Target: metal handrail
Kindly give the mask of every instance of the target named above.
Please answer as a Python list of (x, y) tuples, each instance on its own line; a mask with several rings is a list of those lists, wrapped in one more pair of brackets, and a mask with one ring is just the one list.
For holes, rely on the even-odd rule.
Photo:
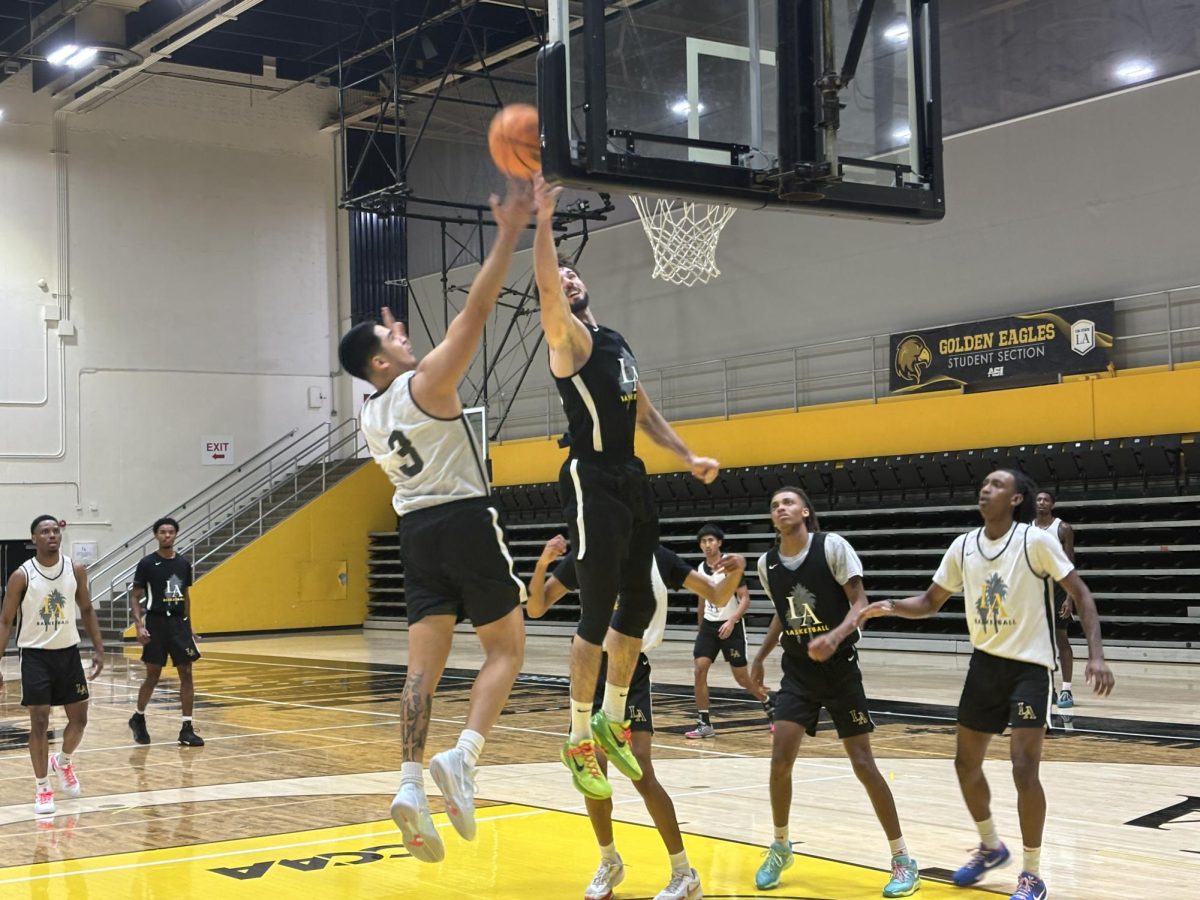
[[(211, 504), (222, 491), (205, 503), (183, 514), (181, 518), (203, 513), (203, 518), (180, 530), (188, 536), (179, 546), (180, 552), (191, 552), (248, 509), (258, 506), (255, 519), (246, 527), (234, 532), (238, 537), (257, 524), (261, 535), (263, 519), (297, 497), (301, 490), (320, 482), (323, 491), (327, 484), (328, 465), (341, 460), (341, 454), (348, 444), (352, 449), (349, 457), (355, 457), (363, 445), (356, 418), (334, 426), (325, 423), (307, 432), (271, 458), (266, 472), (214, 509)], [(92, 576), (93, 583), (98, 583), (98, 576), (108, 575), (107, 585), (94, 595), (93, 602), (101, 612), (101, 624), (111, 629), (127, 627), (130, 622), (128, 604), (128, 580), (136, 569), (136, 565), (154, 542), (147, 539), (117, 562), (110, 563)], [(290, 479), (294, 482), (290, 496), (264, 510), (264, 504)], [(303, 470), (315, 465), (321, 466), (320, 475), (301, 484)], [(263, 468), (261, 464), (225, 490), (240, 486), (253, 472)], [(304, 442), (314, 434), (324, 430), (317, 440)], [(215, 550), (207, 549), (201, 560), (207, 559)], [(218, 547), (228, 544), (229, 538)], [(337, 438), (338, 433), (349, 430)]]

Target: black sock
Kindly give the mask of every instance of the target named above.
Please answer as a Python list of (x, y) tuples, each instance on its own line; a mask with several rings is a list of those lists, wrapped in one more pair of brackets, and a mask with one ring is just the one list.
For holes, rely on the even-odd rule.
[(709, 710), (698, 710), (698, 716), (700, 724), (708, 726), (711, 725)]

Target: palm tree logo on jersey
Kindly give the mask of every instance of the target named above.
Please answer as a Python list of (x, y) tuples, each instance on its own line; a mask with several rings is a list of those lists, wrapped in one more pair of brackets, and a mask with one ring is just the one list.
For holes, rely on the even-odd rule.
[(40, 607), (38, 617), (44, 629), (48, 630), (52, 628), (57, 629), (66, 623), (65, 607), (67, 598), (58, 590), (54, 589), (44, 598)]
[(978, 615), (978, 622), (986, 632), (989, 625), (998, 632), (1001, 625), (1008, 625), (1015, 624), (1015, 619), (1010, 619), (1005, 603), (1007, 596), (1007, 587), (999, 573), (993, 572), (989, 576), (981, 590), (979, 599), (976, 604), (976, 611)]
[(828, 630), (827, 626), (822, 622), (816, 614), (813, 607), (816, 602), (815, 596), (803, 585), (797, 584), (788, 597), (789, 616), (787, 633), (793, 635), (806, 635)]

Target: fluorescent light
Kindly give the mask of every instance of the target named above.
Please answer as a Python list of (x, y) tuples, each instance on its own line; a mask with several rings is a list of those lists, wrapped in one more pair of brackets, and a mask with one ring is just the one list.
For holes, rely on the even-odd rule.
[(909, 126), (905, 125), (896, 127), (892, 133), (892, 139), (902, 144), (908, 144), (911, 139), (911, 130)]
[(65, 65), (71, 68), (81, 68), (90, 64), (97, 56), (97, 49), (93, 47), (83, 47), (65, 61)]
[(0, 107), (0, 121), (3, 121), (4, 115), (4, 109)]
[(1136, 83), (1153, 77), (1156, 73), (1156, 69), (1149, 61), (1142, 59), (1130, 59), (1119, 64), (1114, 68), (1114, 73), (1117, 78), (1126, 83)]
[[(680, 99), (670, 107), (671, 111), (677, 115), (688, 115), (691, 111), (692, 107), (687, 99)], [(703, 103), (698, 103), (696, 109), (697, 113), (703, 113), (705, 109)]]
[(908, 25), (904, 21), (888, 27), (883, 33), (884, 38), (888, 41), (895, 44), (902, 44), (907, 42), (910, 34)]
[(65, 44), (47, 55), (47, 62), (53, 65), (61, 65), (65, 63), (67, 59), (77, 53), (79, 49), (77, 45), (71, 44)]

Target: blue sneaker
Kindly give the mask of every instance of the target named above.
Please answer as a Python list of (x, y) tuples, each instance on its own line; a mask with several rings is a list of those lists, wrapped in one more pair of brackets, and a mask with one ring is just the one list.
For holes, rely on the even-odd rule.
[(768, 850), (764, 852), (765, 860), (758, 870), (755, 877), (755, 882), (757, 890), (768, 890), (779, 886), (781, 873), (792, 866), (794, 862), (794, 856), (790, 843), (773, 842)]
[(998, 848), (989, 850), (981, 844), (972, 851), (972, 855), (965, 865), (958, 869), (954, 874), (952, 878), (954, 885), (961, 887), (972, 885), (978, 881), (990, 870), (1001, 866), (1008, 862), (1011, 854), (1002, 842)]
[(892, 859), (892, 877), (883, 890), (882, 895), (889, 898), (908, 897), (920, 889), (919, 869), (916, 860), (908, 856), (897, 856)]
[(1048, 896), (1047, 886), (1043, 880), (1038, 876), (1026, 871), (1021, 873), (1016, 890), (1011, 896), (1009, 900), (1045, 900)]
[(1059, 709), (1066, 709), (1075, 707), (1071, 690), (1062, 690), (1060, 693), (1056, 704)]

